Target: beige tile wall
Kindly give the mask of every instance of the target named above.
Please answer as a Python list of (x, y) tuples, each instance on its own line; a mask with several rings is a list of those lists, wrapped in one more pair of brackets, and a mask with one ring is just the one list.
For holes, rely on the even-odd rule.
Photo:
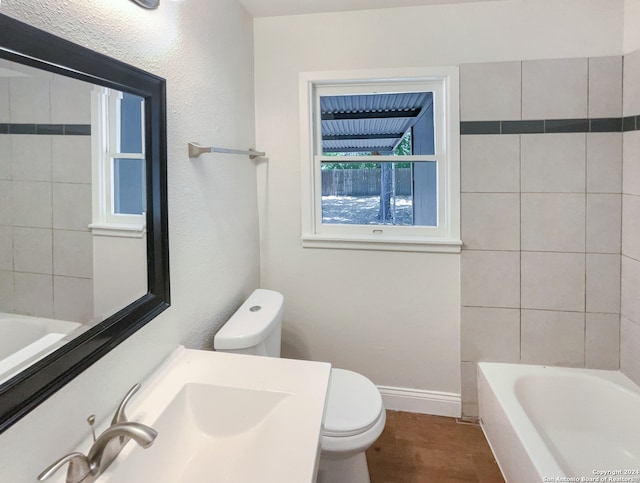
[[(621, 351), (620, 356), (621, 370), (640, 385), (640, 189), (640, 130), (624, 132), (623, 147), (622, 246), (621, 265), (622, 269), (621, 294)], [(624, 116), (640, 115), (640, 49), (624, 57)]]
[[(0, 134), (0, 311), (86, 322), (93, 319), (92, 242), (88, 226), (91, 220), (91, 136), (54, 136), (48, 135)], [(90, 87), (84, 83), (17, 65), (11, 65), (24, 76), (0, 78), (0, 99), (6, 99), (0, 110), (0, 123), (90, 124)]]
[(588, 114), (588, 59), (557, 59), (549, 60), (526, 61), (522, 63), (522, 119), (559, 119), (586, 118)]
[[(477, 416), (475, 369), (478, 361), (512, 362), (615, 369), (619, 367), (620, 313), (620, 255), (622, 212), (621, 182), (622, 158), (622, 133), (562, 133), (556, 134), (466, 135), (461, 136), (462, 238), (462, 375), (463, 413)], [(461, 121), (524, 120), (617, 117), (622, 116), (622, 57), (553, 60), (461, 65)], [(628, 202), (628, 219), (635, 219), (635, 204)], [(636, 274), (640, 278), (640, 264)]]

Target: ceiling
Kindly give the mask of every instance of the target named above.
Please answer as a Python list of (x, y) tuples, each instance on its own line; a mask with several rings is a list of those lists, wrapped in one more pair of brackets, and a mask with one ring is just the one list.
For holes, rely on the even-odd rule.
[(239, 0), (253, 17), (264, 17), (333, 12), (356, 10), (365, 10), (387, 8), (445, 4), (453, 4), (478, 2), (487, 0)]

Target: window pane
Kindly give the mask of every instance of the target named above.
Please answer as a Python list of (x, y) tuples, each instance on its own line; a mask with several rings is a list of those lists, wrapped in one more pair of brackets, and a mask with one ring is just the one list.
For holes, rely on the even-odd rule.
[(114, 212), (117, 214), (141, 214), (146, 211), (145, 201), (144, 160), (140, 159), (114, 159)]
[(421, 226), (438, 226), (438, 220), (437, 216), (438, 212), (437, 205), (438, 196), (437, 189), (437, 162), (415, 162), (413, 166), (412, 174), (413, 178), (413, 195), (414, 225)]
[[(433, 113), (433, 92), (408, 92), (406, 93), (387, 93), (371, 94), (320, 96), (321, 126), (322, 135), (321, 150), (323, 155), (391, 155), (432, 154), (423, 151), (433, 150), (434, 138)], [(418, 143), (422, 152), (416, 153), (413, 146), (416, 133), (421, 137)], [(412, 130), (417, 124), (421, 126), (418, 133)]]
[(143, 153), (143, 141), (142, 120), (144, 99), (138, 96), (127, 93), (123, 93), (120, 108), (120, 153)]
[(330, 162), (323, 161), (321, 170), (322, 180), (322, 222), (326, 224), (346, 224), (419, 226), (437, 226), (437, 162), (362, 163)]

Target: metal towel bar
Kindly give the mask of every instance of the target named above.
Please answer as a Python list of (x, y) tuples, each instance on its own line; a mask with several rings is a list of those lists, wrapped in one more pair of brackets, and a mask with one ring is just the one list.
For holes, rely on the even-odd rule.
[(190, 142), (188, 145), (189, 158), (196, 158), (205, 153), (218, 153), (233, 154), (248, 155), (250, 159), (254, 159), (258, 157), (262, 157), (266, 155), (264, 154), (266, 153), (257, 151), (251, 148), (248, 150), (239, 150), (222, 148), (214, 147), (205, 147), (198, 144), (199, 143)]

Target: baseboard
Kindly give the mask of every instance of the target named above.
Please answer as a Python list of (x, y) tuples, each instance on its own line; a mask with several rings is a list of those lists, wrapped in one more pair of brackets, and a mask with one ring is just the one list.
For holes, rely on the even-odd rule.
[(461, 396), (457, 394), (442, 392), (415, 389), (384, 386), (377, 386), (380, 392), (386, 409), (433, 415), (453, 417), (461, 417)]

